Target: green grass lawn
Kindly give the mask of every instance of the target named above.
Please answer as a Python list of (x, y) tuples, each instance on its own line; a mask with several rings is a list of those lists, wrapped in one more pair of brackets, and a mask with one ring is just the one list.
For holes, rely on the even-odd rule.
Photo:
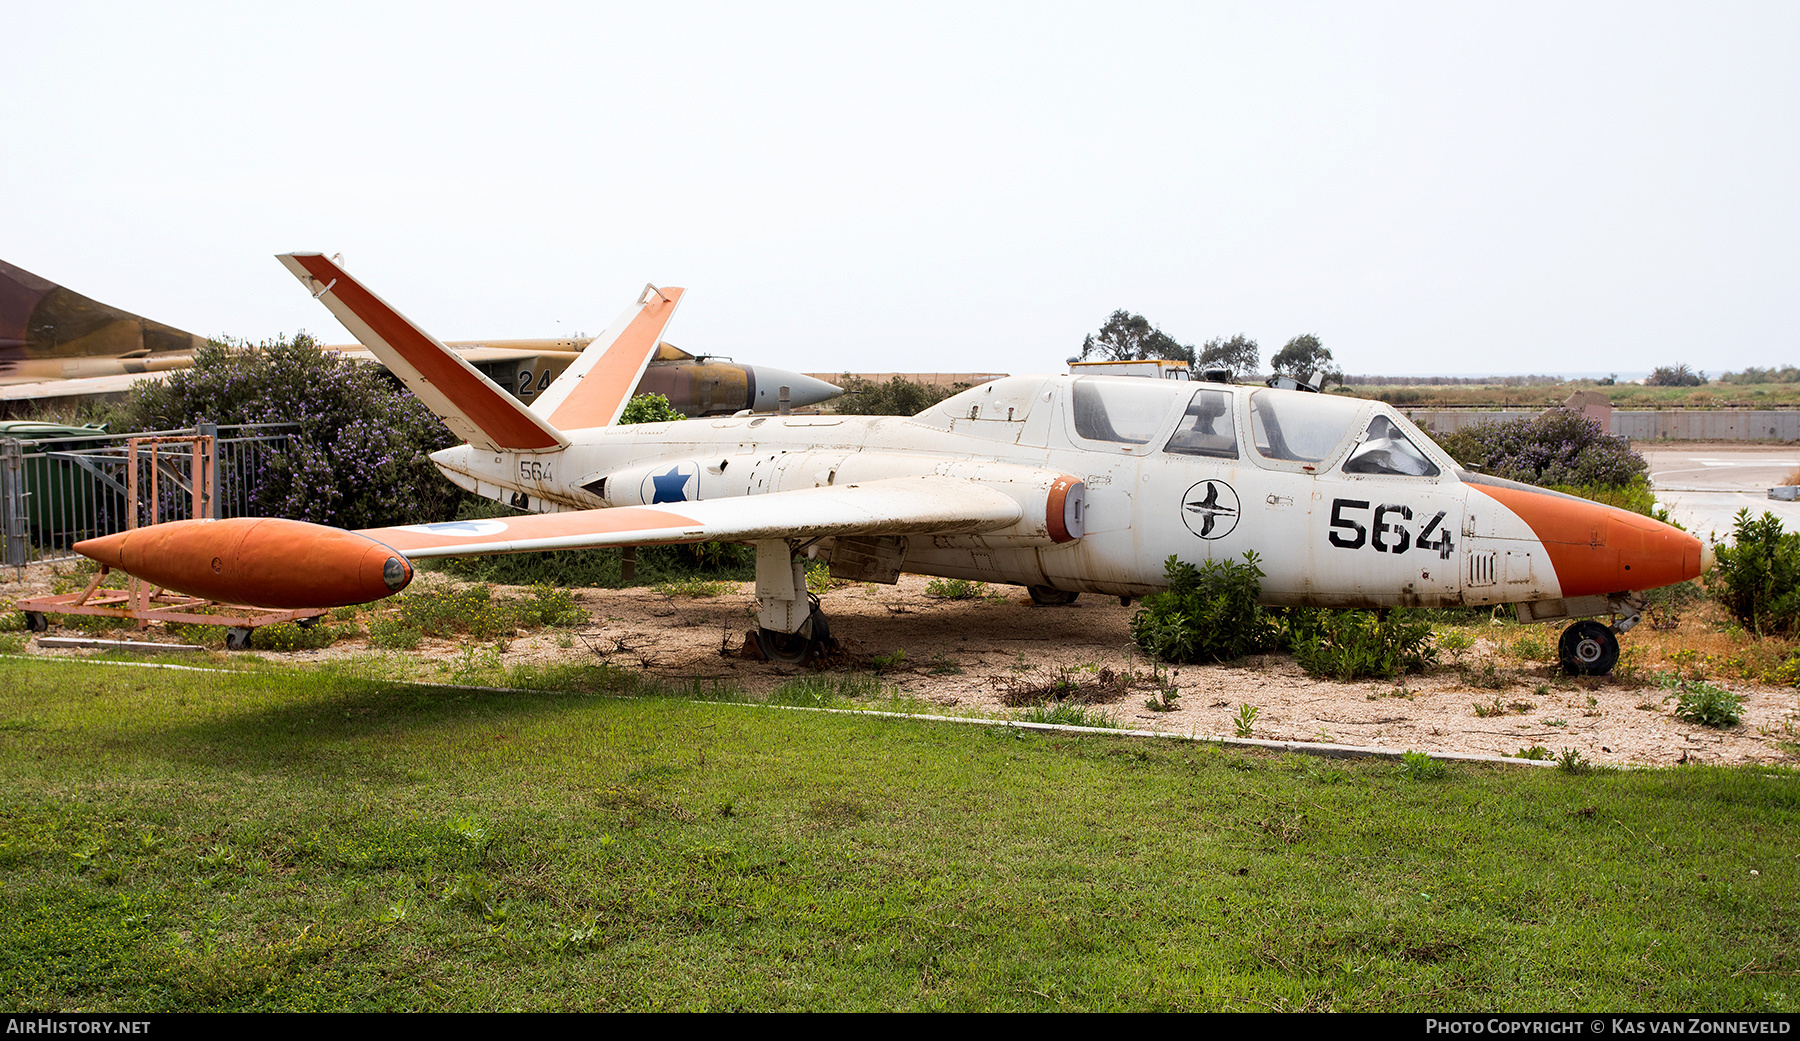
[(1410, 780), (1394, 762), (1338, 762), (1164, 741), (775, 710), (735, 703), (425, 688), (346, 671), (207, 673), (16, 660), (0, 659), (0, 1004), (11, 1009), (121, 1010), (270, 1009), (1793, 1009), (1797, 999), (1794, 902), (1800, 774), (1770, 767), (1593, 773), (1455, 765), (1439, 780)]

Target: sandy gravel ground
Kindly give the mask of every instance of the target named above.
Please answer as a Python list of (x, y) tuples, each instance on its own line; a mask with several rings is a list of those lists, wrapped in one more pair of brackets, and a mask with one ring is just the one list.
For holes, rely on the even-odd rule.
[[(848, 585), (821, 598), (841, 648), (827, 669), (866, 671), (877, 658), (904, 657), (884, 669), (882, 678), (905, 695), (952, 712), (1009, 713), (1008, 705), (1064, 680), (1091, 691), (1108, 669), (1116, 691), (1097, 707), (1128, 727), (1230, 737), (1243, 705), (1255, 706), (1254, 738), (1499, 756), (1539, 745), (1554, 753), (1573, 748), (1595, 764), (1796, 762), (1782, 744), (1800, 741), (1800, 690), (1731, 682), (1723, 684), (1746, 698), (1743, 723), (1723, 731), (1676, 720), (1661, 688), (1641, 680), (1567, 680), (1551, 662), (1521, 662), (1500, 644), (1521, 634), (1517, 627), (1497, 627), (1461, 657), (1428, 674), (1391, 681), (1332, 682), (1309, 679), (1286, 654), (1254, 658), (1228, 666), (1184, 666), (1169, 676), (1181, 692), (1173, 712), (1153, 712), (1143, 704), (1155, 692), (1150, 664), (1130, 641), (1128, 625), (1135, 608), (1092, 594), (1067, 607), (1037, 607), (1015, 587), (993, 587), (987, 599), (952, 601), (927, 594), (927, 579), (906, 575), (897, 586)], [(752, 585), (711, 598), (671, 596), (649, 590), (577, 590), (594, 622), (575, 633), (546, 631), (505, 641), (504, 661), (602, 660), (665, 678), (719, 679), (763, 694), (803, 670), (744, 658), (740, 652), (755, 612)], [(437, 679), (467, 649), (463, 643), (428, 641), (407, 657), (415, 676)], [(367, 641), (356, 638), (319, 651), (264, 655), (300, 663), (370, 653)], [(27, 582), (0, 585), (0, 595), (12, 597), (46, 589), (47, 575), (27, 573)], [(1484, 685), (1483, 666), (1492, 662), (1510, 681), (1499, 687)], [(1498, 700), (1501, 714), (1477, 715), (1476, 704), (1491, 709)], [(1556, 629), (1535, 630), (1553, 647)], [(142, 638), (169, 639), (153, 627)], [(47, 635), (71, 635), (59, 626)]]

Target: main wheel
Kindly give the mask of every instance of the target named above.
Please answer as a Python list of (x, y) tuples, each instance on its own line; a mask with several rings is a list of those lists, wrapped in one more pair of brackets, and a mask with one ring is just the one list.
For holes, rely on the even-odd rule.
[(811, 611), (807, 619), (796, 633), (782, 633), (766, 628), (759, 629), (758, 642), (766, 660), (785, 664), (799, 664), (823, 650), (830, 639), (829, 625), (821, 611), (815, 607)]
[(1039, 606), (1060, 606), (1074, 603), (1078, 597), (1080, 593), (1065, 591), (1042, 585), (1033, 585), (1027, 587), (1033, 603)]
[(49, 626), (48, 618), (43, 612), (24, 612), (27, 630), (36, 633), (46, 632)]
[(1574, 623), (1565, 629), (1559, 641), (1559, 658), (1566, 674), (1595, 676), (1609, 673), (1616, 663), (1620, 652), (1617, 636), (1607, 627), (1590, 619)]
[(253, 629), (240, 627), (230, 627), (226, 629), (225, 639), (227, 650), (244, 650), (248, 648), (248, 642)]

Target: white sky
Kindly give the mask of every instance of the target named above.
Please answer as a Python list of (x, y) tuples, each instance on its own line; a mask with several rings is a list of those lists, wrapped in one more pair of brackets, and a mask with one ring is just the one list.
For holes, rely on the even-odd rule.
[(332, 343), (348, 336), (270, 256), (296, 248), (338, 252), (368, 285), (441, 338), (552, 336), (601, 329), (650, 281), (691, 290), (667, 338), (685, 347), (807, 371), (1053, 371), (1118, 307), (1141, 313), (1184, 343), (1245, 331), (1270, 354), (1296, 333), (1316, 332), (1349, 372), (1628, 372), (1680, 361), (1711, 372), (1800, 361), (1800, 5), (1791, 3), (695, 4), (0, 3), (7, 55), (0, 156), (0, 257), (98, 299), (190, 330), (256, 339), (304, 327)]

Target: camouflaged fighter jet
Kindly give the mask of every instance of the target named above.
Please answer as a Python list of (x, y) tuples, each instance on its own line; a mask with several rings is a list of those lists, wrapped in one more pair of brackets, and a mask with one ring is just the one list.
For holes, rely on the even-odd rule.
[[(207, 339), (101, 303), (0, 260), (0, 404), (123, 395), (137, 381), (155, 373), (192, 366), (193, 353)], [(834, 384), (773, 366), (734, 363), (730, 358), (694, 355), (666, 343), (660, 343), (635, 392), (663, 394), (680, 414), (693, 417), (741, 411), (775, 412), (781, 404), (781, 388), (788, 387), (790, 407), (800, 408), (822, 402), (843, 393)], [(451, 341), (446, 345), (524, 402), (543, 393), (578, 358), (593, 338)], [(352, 359), (380, 363), (376, 355), (359, 344), (321, 347)]]
[(1466, 472), (1387, 403), (1265, 387), (1105, 376), (1015, 376), (984, 383), (909, 417), (753, 416), (614, 426), (685, 291), (652, 287), (529, 409), (397, 312), (322, 254), (284, 254), (280, 261), (468, 443), (432, 456), (451, 481), (494, 499), (524, 496), (539, 515), (349, 531), (285, 520), (179, 521), (80, 543), (77, 552), (179, 592), (272, 607), (331, 606), (380, 600), (406, 586), (418, 558), (721, 540), (755, 545), (760, 647), (769, 659), (799, 662), (828, 640), (828, 622), (804, 587), (804, 558), (828, 558), (834, 576), (891, 584), (902, 571), (1026, 586), (1042, 601), (1095, 593), (1137, 598), (1165, 587), (1164, 560), (1262, 558), (1265, 603), (1355, 608), (1516, 604), (1525, 620), (1572, 620), (1559, 645), (1570, 672), (1606, 673), (1618, 658), (1618, 635), (1639, 620), (1639, 592), (1697, 577), (1706, 555), (1697, 538), (1646, 517), (1558, 493)]

